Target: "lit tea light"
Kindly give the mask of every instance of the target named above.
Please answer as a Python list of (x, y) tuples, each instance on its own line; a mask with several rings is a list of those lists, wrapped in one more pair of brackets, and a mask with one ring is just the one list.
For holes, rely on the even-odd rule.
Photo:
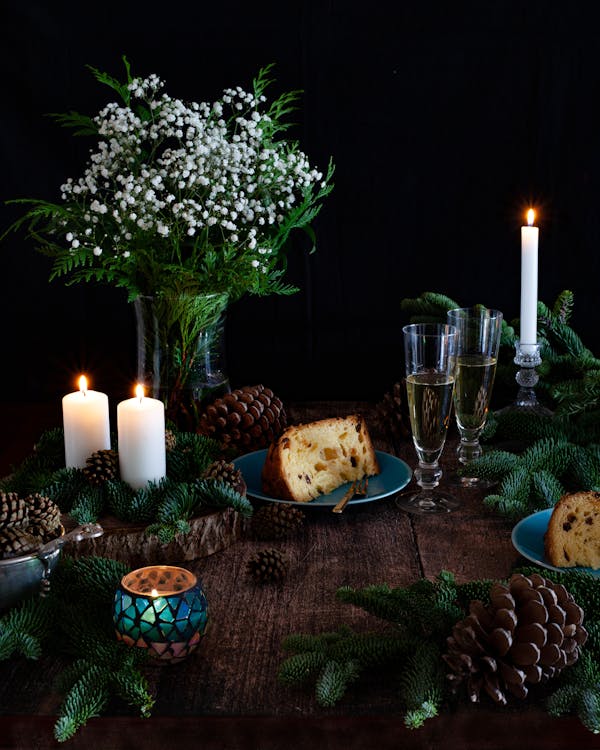
[(79, 390), (64, 396), (62, 400), (62, 405), (65, 451), (65, 464), (67, 468), (84, 468), (88, 457), (96, 451), (110, 449), (110, 431), (108, 398), (106, 394), (88, 389), (88, 379), (82, 374), (78, 381)]
[(177, 662), (188, 656), (197, 646), (206, 628), (208, 615), (207, 601), (201, 586), (193, 574), (185, 569), (173, 566), (156, 565), (138, 569), (124, 576), (115, 594), (113, 614), (117, 638), (130, 646), (148, 649), (150, 654), (163, 662)]

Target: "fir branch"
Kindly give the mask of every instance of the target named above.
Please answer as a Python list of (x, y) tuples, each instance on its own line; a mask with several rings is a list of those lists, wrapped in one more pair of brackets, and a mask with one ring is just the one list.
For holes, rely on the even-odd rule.
[(37, 659), (41, 656), (43, 642), (48, 638), (52, 626), (53, 612), (51, 600), (45, 598), (33, 597), (23, 601), (11, 609), (0, 618), (0, 660), (6, 659), (15, 654), (19, 654), (29, 659)]
[(423, 292), (417, 299), (403, 299), (400, 306), (402, 310), (409, 313), (411, 323), (428, 322), (436, 322), (445, 323), (448, 310), (461, 307), (460, 304), (443, 294), (435, 292)]
[(151, 714), (155, 701), (154, 697), (150, 694), (147, 680), (138, 670), (132, 669), (130, 665), (126, 665), (115, 674), (112, 681), (116, 694), (127, 704), (137, 709), (143, 718), (148, 718)]
[(61, 707), (60, 717), (55, 724), (54, 735), (59, 742), (63, 742), (71, 738), (79, 728), (85, 725), (89, 719), (99, 715), (108, 703), (109, 693), (107, 686), (107, 677), (103, 672), (101, 668), (92, 666), (86, 674), (72, 686)]
[(53, 573), (52, 591), (59, 598), (89, 601), (94, 606), (102, 607), (108, 604), (112, 606), (114, 592), (123, 577), (129, 570), (128, 566), (121, 562), (114, 559), (92, 556), (76, 559), (66, 556), (60, 559), (60, 564)]
[(58, 505), (62, 512), (68, 513), (72, 508), (73, 504), (81, 493), (85, 492), (88, 488), (89, 484), (81, 469), (69, 468), (71, 469), (63, 468), (52, 473), (47, 479), (47, 483), (40, 489), (40, 493), (50, 498)]
[(215, 507), (219, 508), (230, 507), (243, 516), (247, 518), (251, 516), (253, 512), (253, 506), (247, 498), (241, 495), (230, 485), (224, 482), (211, 479), (203, 479), (194, 481), (193, 486), (195, 495), (199, 504), (206, 507)]
[(518, 468), (521, 464), (521, 459), (516, 454), (501, 450), (494, 450), (484, 454), (480, 457), (468, 463), (467, 467), (461, 467), (458, 471), (459, 476), (464, 474), (468, 476), (477, 477), (490, 480), (498, 480), (508, 473)]
[(285, 660), (280, 667), (278, 673), (278, 679), (283, 684), (291, 686), (300, 686), (309, 682), (316, 678), (317, 675), (325, 664), (327, 659), (326, 653), (322, 651), (309, 651), (292, 655)]
[(331, 660), (326, 662), (318, 676), (316, 681), (315, 690), (316, 699), (319, 705), (326, 707), (332, 707), (342, 698), (350, 684), (358, 679), (360, 672), (358, 665), (354, 660), (351, 659), (343, 663), (339, 663)]
[(175, 449), (167, 453), (167, 475), (173, 482), (186, 482), (201, 476), (208, 466), (219, 455), (220, 447), (217, 441), (199, 434), (188, 432), (176, 432)]
[(564, 487), (552, 472), (545, 470), (533, 471), (531, 478), (532, 482), (532, 490), (534, 497), (540, 500), (547, 507), (553, 507), (565, 492)]
[(579, 719), (586, 728), (595, 734), (600, 733), (600, 687), (596, 686), (595, 687), (582, 690), (579, 695), (576, 706), (576, 712)]
[(437, 715), (439, 707), (444, 698), (447, 691), (445, 671), (443, 667), (439, 645), (434, 641), (427, 641), (419, 644), (408, 658), (401, 675), (400, 682), (401, 686), (400, 694), (407, 711), (405, 715), (405, 723), (408, 728), (420, 728), (426, 719)]
[(105, 507), (105, 498), (101, 488), (88, 485), (85, 489), (78, 494), (75, 502), (70, 510), (71, 517), (79, 524), (95, 523), (101, 515)]
[(168, 496), (164, 498), (157, 510), (157, 517), (160, 523), (173, 523), (179, 520), (188, 520), (192, 518), (198, 506), (198, 500), (192, 484), (179, 483), (174, 485)]
[(555, 317), (563, 324), (568, 324), (572, 314), (574, 306), (574, 295), (572, 291), (564, 290), (558, 296), (554, 304), (552, 312)]
[(446, 632), (461, 614), (456, 605), (456, 588), (453, 577), (447, 574), (443, 574), (434, 581), (422, 579), (407, 588), (390, 589), (386, 586), (370, 586), (358, 591), (346, 586), (337, 591), (336, 597), (342, 601), (359, 606), (372, 614), (396, 623), (408, 632), (420, 636), (441, 632)]

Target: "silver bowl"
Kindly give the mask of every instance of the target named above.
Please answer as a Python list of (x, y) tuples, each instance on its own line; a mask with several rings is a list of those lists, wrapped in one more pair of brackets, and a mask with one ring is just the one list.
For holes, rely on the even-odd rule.
[(66, 534), (63, 527), (61, 535), (44, 545), (36, 551), (26, 555), (0, 560), (0, 613), (4, 612), (22, 600), (35, 594), (46, 595), (49, 590), (51, 574), (59, 560), (61, 549), (64, 544), (71, 541), (77, 542), (82, 540), (99, 536), (104, 532), (100, 524), (87, 524), (78, 527)]

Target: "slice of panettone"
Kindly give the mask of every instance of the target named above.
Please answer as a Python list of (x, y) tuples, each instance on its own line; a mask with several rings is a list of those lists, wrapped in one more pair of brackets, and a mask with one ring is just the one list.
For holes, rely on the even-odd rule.
[(553, 510), (544, 539), (546, 557), (553, 566), (560, 567), (570, 567), (581, 566), (596, 569), (600, 568), (600, 493), (592, 491), (582, 491), (566, 494), (560, 499)]
[(345, 417), (336, 417), (290, 427), (269, 448), (262, 472), (262, 487), (264, 492), (274, 497), (301, 502), (309, 502), (322, 494), (327, 494), (343, 484), (363, 477), (378, 474), (380, 470), (372, 443), (364, 420), (358, 414)]

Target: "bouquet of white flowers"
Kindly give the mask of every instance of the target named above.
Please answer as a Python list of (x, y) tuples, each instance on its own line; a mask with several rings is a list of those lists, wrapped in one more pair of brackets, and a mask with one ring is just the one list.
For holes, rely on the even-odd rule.
[(123, 57), (128, 78), (125, 84), (92, 67), (95, 78), (115, 91), (122, 102), (111, 102), (92, 118), (73, 112), (55, 116), (61, 125), (74, 128), (77, 135), (97, 136), (99, 145), (91, 151), (83, 177), (67, 179), (61, 188), (62, 203), (25, 199), (11, 201), (29, 205), (28, 211), (12, 225), (11, 230), (25, 225), (43, 252), (55, 258), (51, 278), (65, 276), (69, 283), (95, 280), (126, 288), (131, 300), (140, 295), (226, 293), (231, 301), (245, 294), (291, 293), (298, 290), (281, 282), (286, 266), (286, 242), (293, 229), (302, 228), (315, 240), (310, 226), (332, 186), (333, 166), (331, 160), (326, 175), (311, 165), (296, 141), (278, 138), (289, 126), (283, 120), (294, 108), (299, 92), (284, 93), (268, 106), (264, 92), (269, 83), (270, 66), (260, 70), (249, 93), (239, 87), (225, 90), (221, 98), (213, 103), (184, 102), (163, 92), (163, 82), (154, 74), (144, 78), (132, 78), (128, 61)]

